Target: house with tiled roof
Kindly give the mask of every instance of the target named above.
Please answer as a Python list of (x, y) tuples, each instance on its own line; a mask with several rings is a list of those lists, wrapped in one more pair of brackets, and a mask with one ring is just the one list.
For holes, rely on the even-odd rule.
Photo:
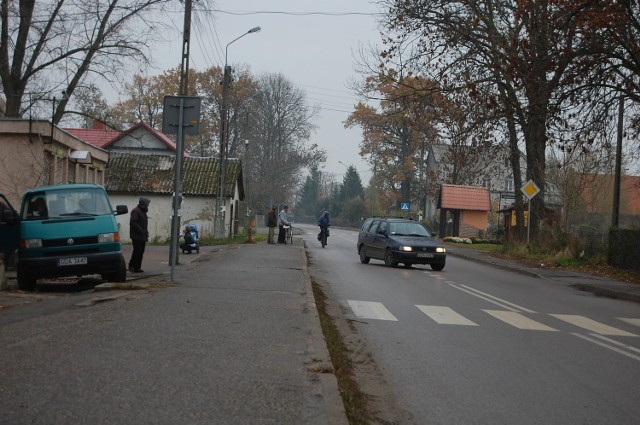
[(0, 117), (0, 193), (4, 194), (14, 206), (18, 206), (24, 191), (38, 186), (52, 184), (85, 183), (104, 184), (104, 175), (108, 154), (104, 149), (88, 143), (45, 120)]
[(125, 131), (120, 131), (112, 129), (99, 121), (95, 121), (91, 129), (83, 129), (67, 128), (66, 131), (85, 141), (110, 152), (120, 152), (135, 153), (143, 155), (175, 155), (177, 149), (175, 142), (166, 135), (141, 121), (133, 125)]
[(114, 139), (119, 136), (122, 132), (109, 127), (104, 123), (98, 120), (93, 121), (92, 128), (88, 129), (80, 128), (65, 128), (64, 130), (81, 140), (102, 149), (106, 149), (109, 143)]
[[(134, 153), (111, 152), (105, 175), (105, 185), (113, 204), (126, 204), (131, 209), (136, 206), (140, 197), (144, 196), (151, 200), (148, 211), (150, 240), (165, 241), (171, 236), (172, 195), (174, 190), (175, 168), (175, 156), (159, 155), (142, 155)], [(182, 225), (189, 223), (198, 224), (200, 236), (214, 236), (218, 189), (219, 159), (211, 157), (185, 157), (183, 161), (181, 220)], [(237, 159), (228, 159), (226, 163), (226, 178), (223, 190), (224, 226), (226, 236), (232, 237), (238, 234), (239, 212), (239, 202), (245, 199), (241, 162)], [(128, 216), (117, 216), (122, 236), (127, 241), (129, 233), (129, 225)]]
[[(425, 176), (426, 181), (425, 212), (425, 217), (430, 218), (436, 215), (438, 199), (442, 184), (464, 185), (485, 187), (489, 190), (491, 203), (494, 211), (498, 211), (506, 203), (515, 198), (514, 176), (510, 161), (510, 153), (508, 148), (503, 146), (495, 146), (490, 149), (481, 149), (469, 146), (456, 146), (445, 144), (431, 144), (428, 148), (427, 152)], [(526, 163), (524, 154), (521, 154), (520, 167), (523, 174), (526, 170)]]
[[(485, 187), (467, 186), (460, 185), (442, 184), (440, 191), (437, 205), (441, 213), (439, 235), (443, 237), (447, 236), (472, 237), (484, 236), (487, 229), (488, 218), (488, 214), (491, 209), (489, 189)], [(452, 218), (449, 226), (447, 219), (447, 213), (451, 213)]]

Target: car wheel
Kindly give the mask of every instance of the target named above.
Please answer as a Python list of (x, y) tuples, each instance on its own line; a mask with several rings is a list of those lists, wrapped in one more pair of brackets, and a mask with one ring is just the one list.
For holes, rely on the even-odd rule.
[(439, 271), (443, 270), (445, 266), (445, 262), (443, 261), (444, 262), (434, 263), (430, 264), (431, 268), (435, 271)]
[(25, 291), (34, 291), (36, 288), (36, 279), (31, 276), (25, 271), (23, 266), (18, 263), (17, 271), (17, 275), (18, 285), (19, 289)]
[(365, 252), (365, 248), (363, 245), (360, 249), (359, 255), (360, 259), (360, 262), (364, 264), (368, 264), (370, 261), (370, 257), (366, 256)]
[(410, 268), (412, 267), (412, 263), (404, 263), (404, 267), (406, 268)]
[(389, 249), (387, 249), (384, 256), (384, 262), (386, 266), (391, 267), (397, 267), (397, 265), (398, 263), (393, 260), (393, 254), (391, 250)]

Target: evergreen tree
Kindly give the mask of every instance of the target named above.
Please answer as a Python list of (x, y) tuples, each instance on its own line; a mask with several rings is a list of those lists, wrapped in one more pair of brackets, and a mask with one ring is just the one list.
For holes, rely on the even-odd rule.
[(311, 169), (311, 174), (307, 177), (303, 187), (299, 203), (298, 202), (297, 208), (301, 211), (303, 215), (310, 216), (315, 216), (319, 208), (319, 200), (321, 179), (321, 175), (316, 166)]

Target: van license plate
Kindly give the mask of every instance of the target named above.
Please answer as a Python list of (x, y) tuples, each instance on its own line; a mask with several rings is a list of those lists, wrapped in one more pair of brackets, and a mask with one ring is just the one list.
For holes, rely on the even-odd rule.
[(59, 258), (58, 261), (58, 266), (67, 266), (80, 265), (87, 264), (87, 257), (68, 257), (64, 258)]
[(433, 258), (434, 254), (432, 253), (419, 253), (418, 252), (417, 257), (424, 258)]

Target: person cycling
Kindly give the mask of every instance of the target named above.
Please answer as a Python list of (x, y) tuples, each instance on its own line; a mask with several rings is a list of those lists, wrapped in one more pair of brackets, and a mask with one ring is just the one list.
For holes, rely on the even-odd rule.
[(326, 237), (325, 240), (325, 245), (326, 243), (326, 239), (329, 236), (328, 227), (331, 226), (330, 218), (329, 213), (326, 209), (323, 209), (323, 211), (321, 215), (318, 220), (318, 224), (320, 228), (320, 232), (318, 235), (318, 240), (322, 242), (322, 238), (323, 232)]

